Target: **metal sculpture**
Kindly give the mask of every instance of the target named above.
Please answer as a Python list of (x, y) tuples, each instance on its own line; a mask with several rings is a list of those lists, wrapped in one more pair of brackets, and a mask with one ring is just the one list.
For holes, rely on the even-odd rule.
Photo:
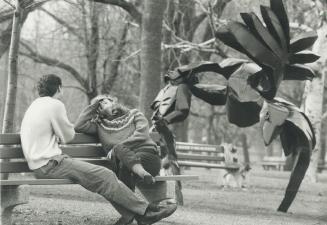
[[(308, 32), (290, 40), (289, 21), (282, 0), (270, 0), (270, 7), (260, 5), (261, 13), (265, 26), (254, 13), (240, 13), (244, 23), (232, 21), (217, 30), (216, 37), (230, 47), (248, 56), (252, 61), (248, 60), (228, 58), (220, 63), (208, 62), (203, 62), (196, 65), (191, 65), (177, 69), (181, 81), (193, 95), (212, 105), (226, 105), (228, 121), (240, 127), (251, 126), (260, 121), (260, 114), (264, 101), (268, 105), (262, 128), (264, 141), (267, 146), (279, 135), (281, 140), (284, 152), (286, 156), (293, 154), (296, 159), (284, 197), (277, 211), (287, 212), (297, 193), (310, 162), (311, 151), (315, 145), (315, 136), (311, 123), (304, 113), (292, 103), (280, 98), (276, 98), (276, 94), (280, 85), (283, 80), (313, 80), (315, 73), (305, 64), (316, 61), (319, 57), (306, 49), (312, 46), (317, 38), (316, 32)], [(199, 73), (211, 71), (221, 75), (227, 80), (227, 85), (212, 85), (200, 84), (198, 80)], [(156, 112), (162, 107), (166, 107), (165, 101), (170, 101), (174, 104), (167, 104), (172, 108), (178, 103), (178, 99), (174, 95), (168, 96), (163, 95), (157, 104)]]

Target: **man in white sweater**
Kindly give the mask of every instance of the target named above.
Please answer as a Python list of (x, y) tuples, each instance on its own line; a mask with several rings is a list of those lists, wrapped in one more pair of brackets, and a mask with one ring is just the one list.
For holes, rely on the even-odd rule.
[(131, 223), (135, 218), (139, 224), (152, 224), (172, 214), (176, 209), (174, 205), (158, 206), (150, 204), (137, 196), (121, 182), (117, 178), (114, 172), (106, 168), (74, 159), (62, 153), (58, 142), (65, 143), (71, 141), (74, 137), (75, 133), (73, 124), (68, 120), (66, 110), (64, 105), (60, 100), (62, 97), (61, 80), (57, 75), (50, 74), (42, 77), (39, 81), (37, 86), (40, 97), (33, 101), (27, 110), (24, 116), (21, 127), (21, 141), (24, 154), (30, 168), (38, 176), (53, 178), (59, 178), (70, 179), (91, 191), (99, 194), (106, 198), (116, 208), (119, 213), (124, 215), (123, 219), (118, 221), (115, 225), (123, 225)]

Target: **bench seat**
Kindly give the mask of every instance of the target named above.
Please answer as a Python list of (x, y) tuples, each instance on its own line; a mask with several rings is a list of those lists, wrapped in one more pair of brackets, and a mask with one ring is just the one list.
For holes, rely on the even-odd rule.
[[(1, 180), (1, 185), (4, 186), (27, 185), (59, 185), (72, 184), (76, 184), (72, 181), (67, 179), (25, 179), (21, 180)], [(182, 180), (182, 181), (199, 179), (199, 177), (195, 175), (176, 175), (172, 176), (156, 176), (155, 179), (157, 181), (178, 180)]]

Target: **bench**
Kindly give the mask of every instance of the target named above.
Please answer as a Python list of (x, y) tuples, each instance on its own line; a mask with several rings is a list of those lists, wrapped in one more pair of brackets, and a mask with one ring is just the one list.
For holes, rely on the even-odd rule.
[[(63, 179), (42, 179), (30, 178), (26, 179), (18, 176), (18, 178), (5, 180), (0, 180), (1, 190), (1, 221), (3, 225), (11, 224), (11, 216), (13, 208), (17, 205), (27, 203), (29, 199), (29, 185), (65, 185), (74, 184), (71, 180)], [(25, 160), (20, 144), (20, 138), (19, 134), (0, 134), (0, 169), (1, 175), (5, 174), (20, 173), (26, 173), (31, 172)], [(61, 148), (64, 153), (72, 157), (98, 165), (110, 167), (109, 161), (105, 158), (105, 154), (101, 146), (98, 142), (97, 138), (82, 134), (76, 134), (76, 135), (73, 141), (66, 145), (62, 145)], [(178, 176), (159, 176), (155, 177), (155, 181), (178, 180), (190, 180), (197, 179), (199, 176), (189, 175), (180, 175)]]
[(285, 162), (285, 158), (283, 157), (269, 156), (265, 156), (262, 162), (260, 162), (260, 166), (261, 164), (264, 170), (280, 170), (278, 171), (284, 170)]
[(222, 169), (226, 171), (221, 178), (223, 182), (223, 187), (236, 187), (241, 188), (245, 179), (245, 174), (241, 170), (241, 165), (238, 161), (237, 149), (230, 144), (225, 143), (221, 145), (198, 144), (192, 143), (180, 142), (176, 142), (176, 148), (178, 157), (178, 161), (179, 165), (183, 168), (188, 168), (193, 167), (209, 169)]
[(235, 170), (235, 171), (239, 170), (240, 166), (238, 162), (237, 152), (233, 152), (227, 147), (223, 145), (217, 145), (201, 144), (181, 142), (176, 142), (176, 148), (178, 157), (178, 161), (180, 166), (193, 167), (220, 169)]

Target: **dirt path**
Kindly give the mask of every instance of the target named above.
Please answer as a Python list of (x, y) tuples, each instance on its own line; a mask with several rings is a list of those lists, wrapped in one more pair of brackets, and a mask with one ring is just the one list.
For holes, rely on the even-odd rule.
[[(228, 189), (223, 189), (217, 185), (217, 180), (219, 176), (219, 172), (215, 169), (210, 171), (198, 169), (196, 170), (186, 170), (187, 174), (200, 174), (202, 178), (198, 181), (188, 182), (184, 184), (184, 191), (185, 205), (179, 208), (174, 215), (156, 224), (161, 225), (280, 225), (327, 225), (327, 174), (322, 175), (323, 183), (313, 184), (304, 183), (293, 204), (287, 214), (276, 212), (276, 209), (282, 198), (287, 181), (288, 174), (279, 172), (253, 172), (251, 179), (252, 186), (246, 190)], [(23, 205), (16, 208), (14, 215), (14, 223), (17, 225), (23, 224), (34, 225), (42, 225), (47, 224), (56, 225), (60, 224), (67, 225), (73, 225), (77, 224), (84, 225), (109, 225), (114, 223), (119, 216), (111, 206), (103, 199), (99, 196), (89, 192), (76, 185), (55, 187), (53, 186), (36, 186), (32, 187), (32, 192), (29, 204)]]

